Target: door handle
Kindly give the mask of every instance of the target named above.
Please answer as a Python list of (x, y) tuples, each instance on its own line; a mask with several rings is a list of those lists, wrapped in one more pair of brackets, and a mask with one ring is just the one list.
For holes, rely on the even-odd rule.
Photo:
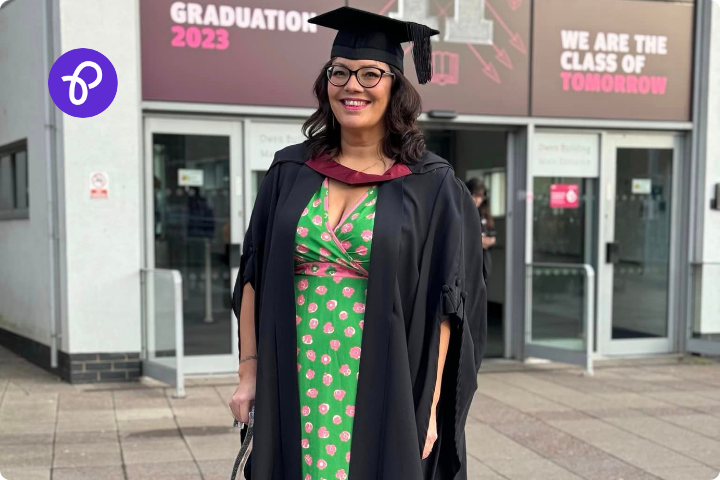
[(606, 245), (606, 263), (611, 264), (615, 264), (619, 263), (620, 259), (619, 251), (620, 249), (620, 244), (617, 242), (607, 242)]

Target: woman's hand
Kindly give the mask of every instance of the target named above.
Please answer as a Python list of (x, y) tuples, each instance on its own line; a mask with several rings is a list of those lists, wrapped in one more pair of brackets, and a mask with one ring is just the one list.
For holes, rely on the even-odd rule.
[(235, 419), (242, 423), (249, 423), (249, 413), (255, 400), (256, 388), (256, 381), (257, 363), (254, 359), (243, 362), (240, 366), (238, 371), (239, 377), (239, 383), (229, 404), (230, 409)]
[(437, 424), (435, 410), (434, 406), (433, 406), (428, 428), (427, 434), (422, 456), (422, 459), (426, 459), (432, 451), (434, 444), (438, 437), (437, 432)]
[(496, 239), (497, 238), (484, 235), (482, 237), (482, 244), (484, 249), (487, 249), (495, 245), (496, 241)]

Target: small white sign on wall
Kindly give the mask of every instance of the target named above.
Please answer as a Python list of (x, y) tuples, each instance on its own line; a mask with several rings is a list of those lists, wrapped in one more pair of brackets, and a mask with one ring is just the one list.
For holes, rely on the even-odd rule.
[(198, 187), (202, 187), (204, 183), (204, 171), (199, 169), (178, 169), (178, 185), (181, 186)]
[(90, 199), (108, 199), (109, 182), (109, 178), (107, 173), (103, 172), (92, 172), (90, 175)]
[(531, 170), (534, 177), (561, 177), (584, 178), (595, 178), (599, 176), (599, 136), (595, 134), (555, 133), (548, 133), (538, 132), (533, 139), (533, 144)]
[(651, 179), (632, 179), (632, 194), (651, 194), (652, 188), (652, 183)]
[(306, 139), (301, 130), (302, 123), (280, 122), (253, 122), (249, 124), (248, 133), (248, 139), (250, 150), (250, 155), (249, 162), (251, 170), (258, 170), (262, 171), (267, 170), (272, 162), (275, 153), (285, 147), (305, 141)]

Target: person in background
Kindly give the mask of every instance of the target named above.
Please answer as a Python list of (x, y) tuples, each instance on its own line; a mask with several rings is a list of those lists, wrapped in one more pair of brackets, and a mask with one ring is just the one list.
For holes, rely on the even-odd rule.
[(496, 235), (494, 221), (490, 213), (490, 207), (487, 201), (487, 190), (484, 183), (480, 178), (474, 177), (467, 181), (466, 185), (472, 196), (481, 218), (482, 228), (482, 244), (484, 251), (484, 262), (488, 275), (491, 271), (492, 261), (489, 249), (496, 244)]

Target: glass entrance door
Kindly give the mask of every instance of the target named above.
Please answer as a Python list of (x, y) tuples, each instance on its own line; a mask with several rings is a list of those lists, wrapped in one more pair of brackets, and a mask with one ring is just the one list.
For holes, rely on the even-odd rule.
[(526, 303), (524, 333), (524, 356), (541, 358), (581, 365), (591, 372), (594, 347), (599, 183), (599, 134), (567, 131), (539, 131), (532, 135), (528, 176), (528, 184), (533, 187), (528, 193), (526, 272)]
[(599, 353), (609, 355), (627, 355), (671, 352), (673, 343), (672, 319), (676, 292), (671, 288), (675, 270), (675, 262), (672, 255), (674, 242), (677, 233), (674, 229), (676, 185), (679, 157), (678, 140), (672, 135), (649, 135), (607, 134), (604, 141), (603, 183), (605, 195), (601, 204), (601, 233), (600, 286), (598, 307), (599, 333)]
[[(233, 282), (237, 272), (231, 260), (239, 232), (243, 232), (242, 201), (241, 125), (237, 122), (146, 118), (146, 180), (149, 184), (146, 193), (147, 264), (149, 268), (179, 271), (182, 281), (182, 293), (184, 369), (186, 373), (219, 373), (235, 371), (237, 363), (237, 325), (232, 314), (230, 301)], [(164, 334), (156, 331), (155, 336)]]

